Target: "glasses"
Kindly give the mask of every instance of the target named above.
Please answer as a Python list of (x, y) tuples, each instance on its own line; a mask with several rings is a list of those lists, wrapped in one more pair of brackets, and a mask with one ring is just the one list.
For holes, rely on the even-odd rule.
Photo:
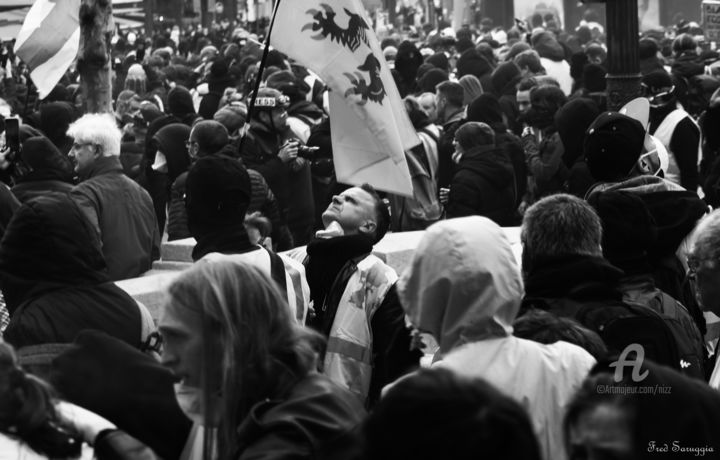
[(77, 143), (79, 142), (74, 142), (72, 145), (72, 149), (74, 150), (78, 150), (85, 146), (90, 145), (95, 145), (91, 142), (85, 142)]

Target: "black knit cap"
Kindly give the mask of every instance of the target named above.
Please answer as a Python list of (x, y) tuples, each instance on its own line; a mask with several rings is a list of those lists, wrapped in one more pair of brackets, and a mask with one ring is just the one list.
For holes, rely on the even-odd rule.
[(604, 112), (597, 117), (587, 130), (584, 142), (584, 152), (587, 165), (593, 177), (599, 181), (615, 181), (623, 179), (629, 176), (631, 171), (641, 155), (645, 138), (645, 129), (639, 121), (625, 115), (615, 112)]

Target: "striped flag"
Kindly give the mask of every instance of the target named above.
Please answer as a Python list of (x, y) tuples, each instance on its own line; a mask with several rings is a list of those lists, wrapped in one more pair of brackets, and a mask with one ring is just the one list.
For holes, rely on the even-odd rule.
[(27, 15), (16, 40), (15, 53), (29, 68), (31, 78), (38, 90), (41, 100), (50, 93), (76, 57), (78, 52), (80, 37), (79, 12), (81, 0), (36, 0)]

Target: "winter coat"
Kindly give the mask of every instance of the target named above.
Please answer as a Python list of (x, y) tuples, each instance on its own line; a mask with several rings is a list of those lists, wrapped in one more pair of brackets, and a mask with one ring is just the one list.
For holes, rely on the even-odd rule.
[(23, 204), (33, 198), (40, 196), (45, 196), (51, 193), (61, 193), (68, 194), (73, 188), (73, 184), (66, 180), (63, 175), (51, 170), (40, 170), (36, 171), (32, 171), (23, 177), (12, 187), (12, 191), (16, 198)]
[(550, 133), (538, 144), (534, 135), (528, 134), (522, 137), (522, 141), (529, 173), (532, 178), (533, 184), (531, 192), (535, 200), (564, 190), (565, 183), (569, 176), (569, 172), (562, 160), (564, 155), (564, 147), (559, 135), (556, 131), (555, 133)]
[(502, 226), (511, 226), (514, 222), (514, 217), (516, 198), (514, 170), (505, 150), (492, 147), (477, 147), (464, 152), (451, 183), (446, 212), (448, 218), (477, 215), (486, 216)]
[(503, 230), (487, 218), (475, 216), (442, 221), (428, 228), (413, 257), (412, 261), (398, 283), (398, 293), (407, 315), (415, 327), (432, 335), (440, 346), (434, 365), (446, 367), (462, 375), (483, 378), (520, 403), (528, 411), (546, 460), (565, 458), (562, 430), (562, 421), (567, 403), (595, 362), (591, 355), (579, 347), (563, 342), (545, 345), (512, 336), (512, 324), (519, 310), (523, 292), (522, 276), (509, 242)]
[(83, 329), (96, 329), (104, 331), (134, 347), (140, 347), (146, 318), (132, 298), (108, 279), (106, 264), (100, 249), (100, 240), (80, 209), (69, 196), (55, 194), (30, 200), (15, 213), (0, 246), (0, 283), (11, 319), (3, 338), (16, 347), (48, 343), (70, 343)]
[[(278, 251), (292, 249), (292, 238), (286, 223), (280, 213), (278, 203), (261, 174), (254, 170), (248, 169), (251, 184), (251, 197), (247, 213), (259, 211), (270, 220), (272, 225), (271, 236), (273, 244)], [(171, 188), (167, 230), (169, 241), (191, 237), (187, 222), (187, 215), (184, 198), (186, 188), (187, 172), (183, 172), (174, 182)], [(234, 153), (233, 146), (228, 146), (216, 154)]]
[(99, 157), (93, 164), (87, 174), (87, 178), (72, 190), (71, 194), (96, 230), (102, 241), (102, 251), (107, 263), (110, 280), (119, 280), (137, 277), (151, 268), (153, 260), (159, 259), (160, 237), (151, 198), (145, 190), (122, 173), (122, 167), (117, 157)]
[[(314, 201), (312, 193), (312, 180), (309, 161), (299, 157), (294, 162), (283, 163), (277, 155), (286, 135), (271, 132), (263, 125), (255, 121), (251, 121), (251, 128), (243, 143), (243, 148), (240, 155), (245, 165), (249, 168), (260, 172), (280, 204), (281, 213), (285, 216), (296, 246), (307, 243), (311, 235), (314, 219)], [(292, 133), (286, 133), (291, 137)]]

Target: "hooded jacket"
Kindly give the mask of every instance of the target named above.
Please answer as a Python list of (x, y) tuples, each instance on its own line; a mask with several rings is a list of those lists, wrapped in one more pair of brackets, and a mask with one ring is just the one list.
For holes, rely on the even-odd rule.
[(151, 198), (146, 191), (122, 173), (122, 167), (117, 157), (101, 157), (96, 159), (88, 171), (84, 181), (72, 190), (71, 194), (95, 229), (102, 242), (102, 252), (108, 265), (108, 274), (111, 280), (119, 280), (137, 277), (151, 268), (153, 260), (159, 259), (160, 236)]
[(30, 172), (17, 179), (12, 191), (19, 201), (23, 203), (36, 196), (40, 196), (52, 192), (68, 193), (73, 188), (72, 179), (73, 171), (69, 160), (45, 137), (40, 136), (27, 139), (23, 144), (22, 160), (31, 168)]
[(449, 196), (446, 210), (448, 218), (476, 215), (486, 216), (502, 226), (508, 226), (513, 225), (516, 199), (515, 178), (512, 164), (504, 150), (489, 146), (472, 148), (464, 152), (451, 183)]
[(503, 230), (487, 218), (475, 216), (439, 222), (428, 228), (414, 255), (410, 265), (398, 283), (398, 293), (406, 313), (415, 327), (432, 335), (440, 346), (435, 365), (449, 368), (464, 376), (482, 377), (525, 407), (531, 418), (546, 460), (566, 458), (560, 426), (566, 404), (595, 361), (587, 352), (574, 345), (563, 342), (546, 345), (514, 337), (512, 324), (519, 310), (523, 291), (523, 284), (519, 268), (509, 242)]
[(48, 343), (71, 343), (80, 331), (86, 329), (99, 329), (135, 347), (140, 347), (142, 328), (140, 311), (135, 301), (109, 280), (105, 261), (100, 250), (100, 240), (80, 209), (68, 195), (52, 194), (45, 197), (38, 197), (24, 204), (15, 214), (0, 245), (0, 282), (11, 319), (3, 337), (15, 347)]
[(589, 188), (596, 182), (590, 173), (584, 158), (583, 142), (585, 137), (585, 133), (600, 112), (596, 103), (590, 99), (581, 98), (571, 100), (557, 111), (555, 115), (555, 122), (561, 142), (564, 148), (562, 159), (565, 167), (569, 169), (568, 190), (573, 195), (583, 197)]

